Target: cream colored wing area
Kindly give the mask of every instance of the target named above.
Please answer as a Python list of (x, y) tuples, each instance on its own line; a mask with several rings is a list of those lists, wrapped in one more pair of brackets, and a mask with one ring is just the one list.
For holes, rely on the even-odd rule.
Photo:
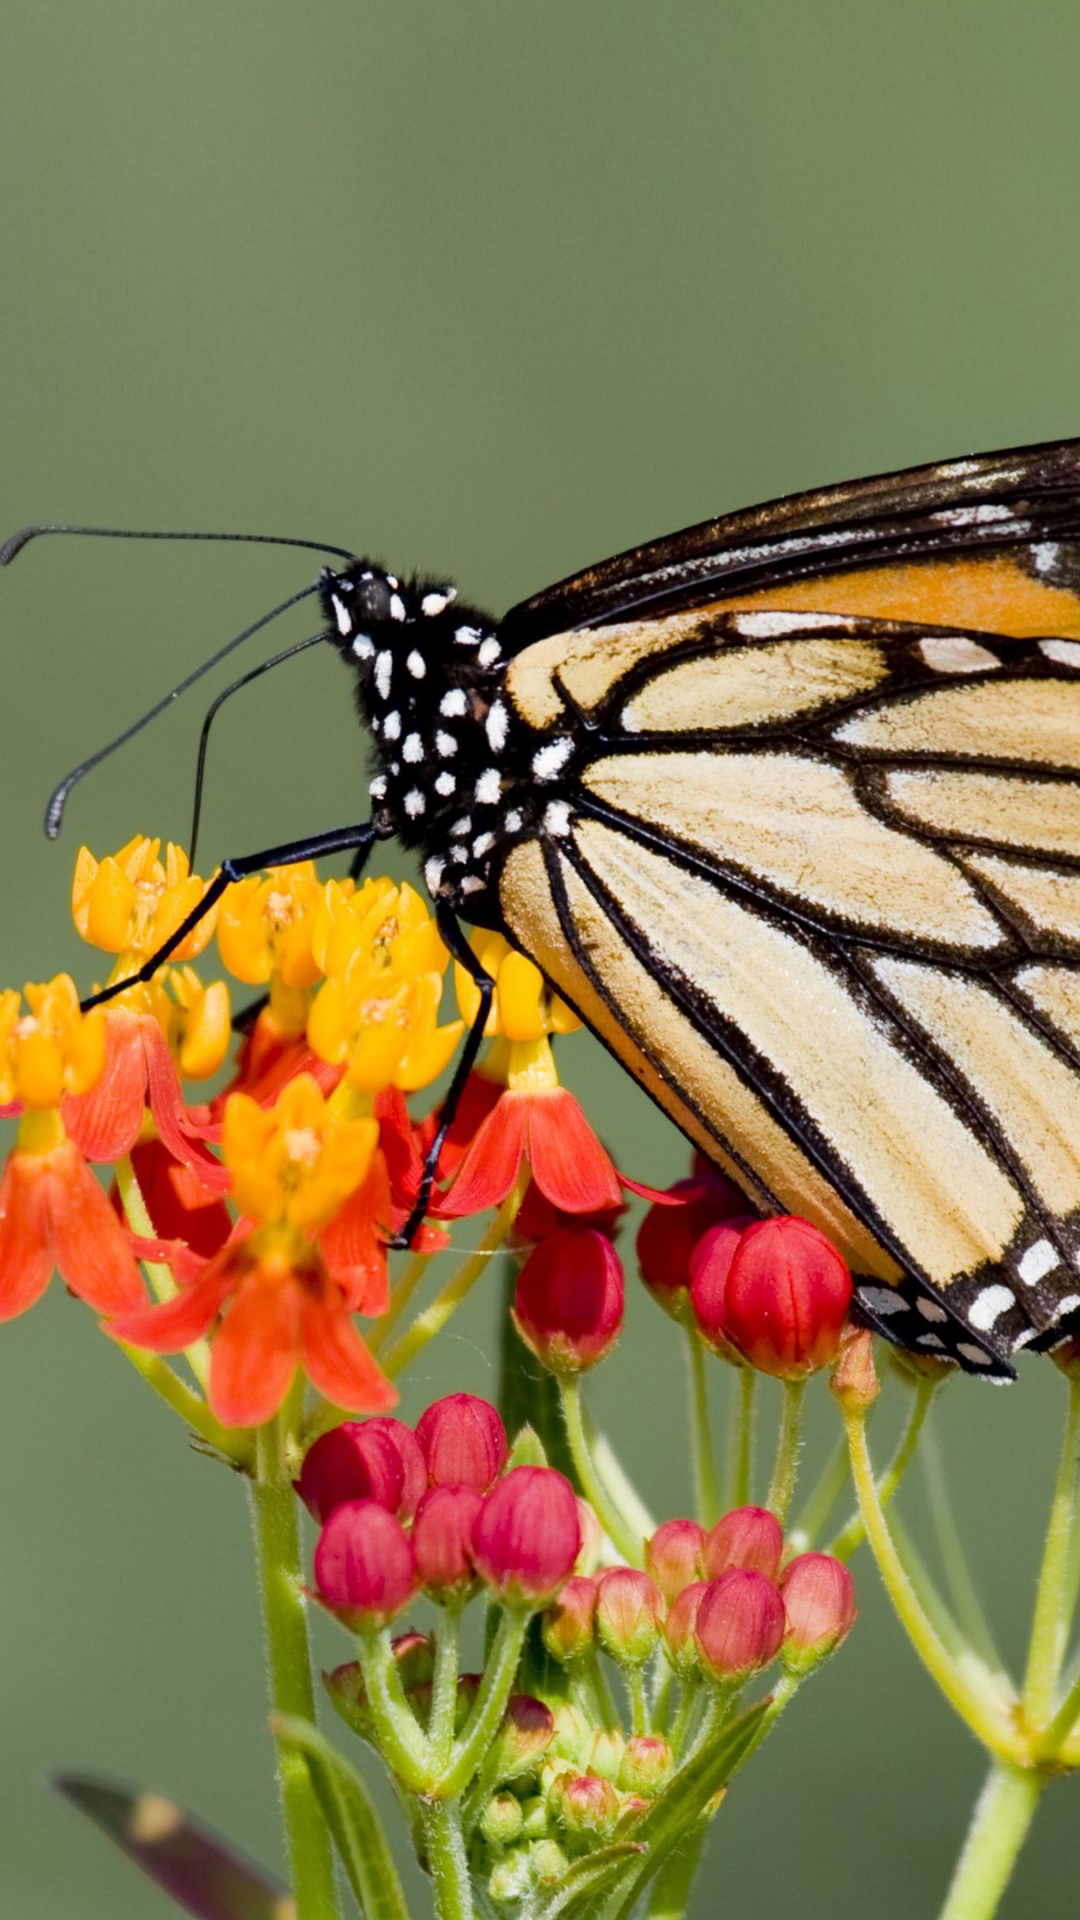
[(857, 639), (821, 639), (779, 641), (767, 646), (737, 647), (694, 658), (660, 671), (627, 702), (621, 717), (626, 730), (678, 732), (732, 728), (793, 716), (874, 690), (890, 671), (881, 648)]
[(1035, 868), (991, 855), (969, 853), (958, 856), (967, 869), (990, 883), (1000, 895), (1020, 908), (1035, 927), (1068, 942), (1080, 942), (1080, 873), (1050, 868)]
[[(587, 711), (603, 700), (617, 681), (642, 658), (695, 637), (709, 622), (709, 609), (700, 609), (659, 619), (613, 625), (582, 633), (568, 632), (531, 644), (510, 661), (506, 677), (506, 690), (522, 717), (535, 728), (547, 727), (561, 716), (565, 707), (553, 678), (556, 672), (572, 698)], [(723, 632), (712, 636), (717, 645), (730, 636)]]
[[(739, 1031), (784, 1081), (792, 1097), (927, 1276), (939, 1286), (1004, 1255), (1021, 1221), (1024, 1203), (1018, 1189), (924, 1074), (896, 1047), (885, 1025), (862, 1008), (836, 975), (800, 940), (724, 896), (718, 889), (593, 820), (581, 820), (574, 831), (580, 854), (648, 943), (658, 968), (689, 982), (701, 1000)], [(669, 1027), (653, 1023), (646, 1029), (653, 1058), (678, 1082), (690, 1063), (674, 1053)], [(692, 1044), (703, 1054), (711, 1050), (697, 1033)]]
[(720, 862), (729, 862), (808, 906), (864, 928), (983, 951), (1004, 944), (1000, 926), (951, 860), (907, 834), (888, 827), (865, 810), (840, 769), (793, 753), (709, 754), (663, 752), (616, 755), (596, 762), (583, 777), (588, 790), (627, 815), (669, 832)]
[(1056, 1214), (1065, 1215), (1080, 1206), (1080, 1077), (989, 988), (928, 966), (882, 956), (874, 964), (875, 974), (957, 1068), (1003, 1131), (1039, 1195)]
[[(578, 964), (563, 933), (538, 844), (526, 842), (511, 851), (503, 871), (499, 895), (509, 928), (557, 988), (569, 997), (585, 1019), (684, 1131), (765, 1210), (780, 1207), (810, 1218), (839, 1245), (856, 1271), (891, 1282), (901, 1272), (732, 1068), (714, 1052), (636, 958), (571, 868), (561, 864), (574, 921), (611, 1005)], [(760, 1179), (758, 1187), (747, 1176), (747, 1163)], [(732, 1142), (739, 1159), (725, 1153), (725, 1142)]]
[(959, 687), (937, 689), (849, 720), (836, 729), (834, 738), (845, 743), (887, 751), (1011, 759), (1051, 767), (1080, 768), (1080, 682), (998, 679)]
[(887, 795), (903, 814), (917, 824), (957, 838), (1020, 847), (1030, 851), (1074, 854), (1080, 847), (1080, 785), (952, 769), (893, 771), (886, 781)]
[(1014, 983), (1036, 1011), (1050, 1021), (1073, 1047), (1080, 1048), (1080, 975), (1070, 966), (1034, 965), (1021, 969), (1014, 978)]

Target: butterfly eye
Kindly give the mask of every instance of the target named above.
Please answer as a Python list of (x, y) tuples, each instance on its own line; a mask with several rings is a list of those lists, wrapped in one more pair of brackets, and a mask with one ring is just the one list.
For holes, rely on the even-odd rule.
[(390, 586), (384, 574), (370, 573), (361, 578), (354, 588), (353, 607), (355, 617), (360, 624), (374, 624), (390, 620), (392, 594)]

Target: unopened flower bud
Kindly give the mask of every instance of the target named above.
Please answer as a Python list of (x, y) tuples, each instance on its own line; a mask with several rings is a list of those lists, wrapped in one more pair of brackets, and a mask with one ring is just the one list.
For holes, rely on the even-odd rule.
[(521, 1801), (523, 1818), (522, 1837), (525, 1841), (546, 1838), (548, 1821), (548, 1806), (545, 1794), (531, 1794)]
[(635, 1735), (626, 1743), (616, 1784), (624, 1792), (649, 1798), (661, 1789), (673, 1771), (674, 1759), (672, 1748), (663, 1737), (651, 1735)]
[(615, 1567), (604, 1571), (597, 1583), (596, 1626), (601, 1644), (611, 1657), (621, 1665), (635, 1667), (642, 1665), (654, 1651), (659, 1639), (663, 1607), (660, 1591), (647, 1573), (627, 1567)]
[(441, 1485), (433, 1488), (423, 1495), (416, 1512), (412, 1537), (418, 1583), (427, 1595), (439, 1604), (465, 1600), (477, 1582), (471, 1547), (472, 1530), (482, 1505), (482, 1495), (472, 1487)]
[(785, 1571), (780, 1585), (786, 1623), (783, 1650), (784, 1664), (799, 1672), (815, 1664), (834, 1650), (847, 1635), (856, 1617), (854, 1585), (849, 1569), (834, 1557), (819, 1553), (807, 1553), (792, 1559)]
[(725, 1300), (728, 1276), (744, 1230), (755, 1223), (751, 1215), (738, 1214), (708, 1229), (692, 1252), (690, 1263), (690, 1304), (697, 1330), (705, 1343), (720, 1357), (738, 1364), (743, 1363), (740, 1354), (727, 1335), (725, 1327)]
[[(461, 1732), (475, 1702), (482, 1678), (479, 1673), (462, 1673), (458, 1678), (456, 1690), (454, 1726), (453, 1730), (455, 1737)], [(427, 1728), (432, 1704), (433, 1686), (431, 1682), (425, 1682), (411, 1689), (409, 1697), (422, 1725)]]
[(582, 1543), (575, 1566), (575, 1574), (591, 1576), (598, 1565), (604, 1537), (600, 1523), (591, 1506), (579, 1496), (577, 1504)]
[(759, 1507), (742, 1507), (725, 1514), (707, 1536), (704, 1549), (704, 1562), (708, 1578), (715, 1580), (732, 1568), (757, 1571), (772, 1581), (776, 1581), (783, 1551), (783, 1533), (779, 1522), (770, 1510)]
[(754, 1223), (743, 1232), (729, 1270), (724, 1293), (724, 1332), (756, 1369), (787, 1379), (802, 1378), (827, 1364), (836, 1352), (852, 1295), (851, 1275), (841, 1255), (817, 1228), (796, 1216), (787, 1216)]
[(475, 1522), (472, 1537), (473, 1556), (478, 1572), (500, 1603), (513, 1609), (537, 1610), (554, 1598), (571, 1574), (581, 1543), (576, 1498), (568, 1480), (551, 1468), (522, 1466), (511, 1470), (488, 1495)]
[(351, 1661), (322, 1674), (323, 1684), (334, 1708), (350, 1728), (361, 1738), (371, 1737), (372, 1725), (365, 1684), (359, 1662)]
[(554, 1882), (562, 1876), (569, 1864), (567, 1855), (554, 1839), (545, 1838), (530, 1846), (527, 1851), (530, 1880), (543, 1886)]
[(687, 1518), (675, 1518), (661, 1524), (646, 1544), (645, 1553), (646, 1568), (668, 1603), (672, 1602), (685, 1587), (702, 1579), (704, 1571), (704, 1553), (705, 1531), (697, 1522)]
[(665, 1650), (669, 1663), (683, 1681), (699, 1677), (701, 1669), (701, 1660), (695, 1636), (698, 1610), (712, 1583), (699, 1580), (682, 1589), (669, 1606), (663, 1632)]
[(398, 1519), (372, 1500), (356, 1500), (337, 1507), (322, 1529), (314, 1556), (314, 1568), (319, 1598), (345, 1624), (356, 1632), (367, 1632), (388, 1623), (413, 1599), (417, 1586), (412, 1545)]
[(364, 1499), (375, 1501), (405, 1523), (411, 1520), (428, 1480), (423, 1455), (411, 1430), (401, 1421), (381, 1415), (368, 1420), (344, 1422), (315, 1441), (306, 1454), (297, 1488), (313, 1518), (322, 1525), (337, 1507), (348, 1501)]
[(703, 1159), (693, 1177), (676, 1182), (668, 1191), (681, 1205), (654, 1204), (648, 1209), (638, 1233), (636, 1251), (643, 1280), (659, 1304), (672, 1315), (681, 1314), (690, 1286), (690, 1258), (702, 1235), (721, 1218), (741, 1212), (745, 1200)]
[(777, 1589), (763, 1574), (735, 1568), (711, 1583), (697, 1610), (695, 1636), (705, 1673), (722, 1682), (738, 1682), (769, 1663), (779, 1650), (785, 1627), (784, 1607)]
[(508, 1792), (503, 1792), (494, 1796), (487, 1804), (481, 1814), (479, 1824), (482, 1835), (490, 1844), (503, 1847), (511, 1844), (520, 1837), (523, 1825), (523, 1816), (521, 1804), (514, 1795)]
[(597, 1776), (564, 1774), (554, 1782), (549, 1795), (550, 1804), (555, 1817), (571, 1842), (578, 1846), (600, 1842), (609, 1835), (617, 1820), (621, 1809), (618, 1792), (610, 1781)]
[(572, 1228), (554, 1234), (534, 1247), (521, 1271), (514, 1296), (513, 1319), (521, 1338), (543, 1365), (558, 1375), (575, 1375), (591, 1367), (607, 1355), (617, 1340), (622, 1324), (624, 1291), (621, 1261), (610, 1240), (595, 1230)]
[[(574, 1769), (581, 1770), (585, 1767), (595, 1732), (578, 1706), (567, 1700), (559, 1702), (553, 1709), (555, 1731), (549, 1756), (551, 1763), (559, 1760), (569, 1762)], [(555, 1766), (554, 1772), (561, 1770)]]
[(831, 1391), (845, 1411), (870, 1408), (880, 1392), (880, 1385), (874, 1363), (872, 1337), (866, 1329), (848, 1326), (841, 1338), (838, 1354), (829, 1383)]
[(483, 1494), (491, 1487), (502, 1469), (507, 1456), (507, 1443), (502, 1421), (495, 1407), (478, 1397), (464, 1393), (454, 1393), (436, 1402), (427, 1409), (416, 1424), (416, 1438), (423, 1456), (431, 1485), (470, 1485)]
[(514, 1695), (508, 1702), (501, 1725), (485, 1764), (485, 1773), (488, 1778), (505, 1782), (533, 1769), (552, 1744), (555, 1737), (555, 1719), (550, 1707), (528, 1695)]
[(574, 1575), (560, 1590), (558, 1597), (546, 1611), (542, 1621), (542, 1636), (545, 1649), (561, 1664), (570, 1665), (588, 1655), (593, 1650), (597, 1589), (596, 1582), (590, 1578)]

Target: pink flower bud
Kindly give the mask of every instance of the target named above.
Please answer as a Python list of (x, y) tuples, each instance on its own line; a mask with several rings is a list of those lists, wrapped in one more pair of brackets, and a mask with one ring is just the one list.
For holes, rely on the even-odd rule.
[(739, 1681), (770, 1662), (778, 1652), (785, 1629), (784, 1607), (777, 1589), (762, 1573), (734, 1568), (710, 1583), (697, 1611), (695, 1637), (705, 1672), (720, 1681)]
[(590, 1505), (580, 1495), (577, 1502), (579, 1523), (581, 1531), (582, 1543), (575, 1569), (578, 1574), (591, 1577), (598, 1565), (604, 1537), (600, 1523)]
[(546, 1467), (520, 1466), (506, 1474), (487, 1497), (473, 1527), (472, 1546), (476, 1569), (500, 1602), (510, 1607), (537, 1610), (553, 1599), (572, 1572), (581, 1544), (576, 1498), (568, 1481), (556, 1471)]
[(638, 1735), (632, 1737), (626, 1744), (616, 1784), (624, 1792), (652, 1796), (665, 1784), (673, 1770), (674, 1760), (672, 1748), (666, 1740), (658, 1736)]
[(569, 1664), (586, 1656), (593, 1649), (597, 1590), (596, 1582), (590, 1578), (575, 1575), (563, 1586), (557, 1598), (544, 1614), (542, 1625), (542, 1636), (545, 1649), (560, 1663)]
[(609, 1239), (592, 1229), (568, 1229), (540, 1242), (531, 1252), (518, 1278), (512, 1315), (521, 1338), (543, 1365), (556, 1374), (578, 1374), (604, 1358), (614, 1345), (622, 1326), (624, 1291), (621, 1261)]
[(696, 1521), (685, 1518), (675, 1518), (661, 1524), (647, 1543), (645, 1550), (646, 1568), (669, 1604), (686, 1586), (703, 1579), (705, 1531)]
[(698, 1581), (682, 1589), (670, 1605), (663, 1629), (665, 1649), (670, 1664), (678, 1676), (686, 1681), (700, 1674), (700, 1656), (695, 1636), (698, 1611), (710, 1588), (710, 1582)]
[(352, 1500), (373, 1500), (404, 1522), (410, 1521), (428, 1480), (423, 1457), (413, 1433), (404, 1423), (391, 1417), (380, 1416), (360, 1422), (348, 1421), (318, 1438), (306, 1453), (297, 1489), (313, 1517), (320, 1524), (327, 1520), (337, 1506)]
[(719, 1220), (742, 1211), (746, 1201), (710, 1164), (699, 1157), (693, 1177), (676, 1182), (668, 1191), (683, 1203), (677, 1206), (653, 1204), (646, 1213), (637, 1237), (637, 1255), (643, 1280), (659, 1304), (668, 1312), (677, 1313), (690, 1285), (690, 1258), (703, 1233)]
[(543, 1703), (527, 1695), (513, 1695), (509, 1701), (487, 1765), (490, 1777), (505, 1781), (531, 1769), (551, 1744), (555, 1734), (555, 1721), (551, 1710)]
[(633, 1667), (643, 1664), (655, 1650), (659, 1638), (663, 1607), (659, 1590), (647, 1573), (627, 1567), (615, 1567), (604, 1571), (597, 1583), (596, 1627), (600, 1642), (611, 1657), (620, 1664)]
[(817, 1228), (797, 1217), (789, 1216), (757, 1222), (744, 1230), (729, 1269), (724, 1297), (724, 1332), (756, 1369), (784, 1378), (801, 1378), (825, 1365), (836, 1352), (853, 1291), (850, 1273), (840, 1254)]
[(437, 1603), (464, 1599), (476, 1583), (471, 1547), (472, 1530), (482, 1505), (482, 1496), (474, 1487), (441, 1485), (425, 1493), (418, 1506), (413, 1527), (412, 1540), (418, 1584)]
[(591, 1775), (562, 1774), (556, 1779), (550, 1790), (549, 1799), (553, 1813), (565, 1832), (577, 1842), (601, 1840), (610, 1834), (621, 1810), (618, 1792), (610, 1781)]
[(721, 1357), (738, 1362), (739, 1354), (726, 1336), (724, 1316), (726, 1287), (731, 1266), (745, 1229), (755, 1223), (750, 1215), (737, 1215), (708, 1229), (693, 1250), (690, 1262), (690, 1303), (698, 1331), (707, 1345)]
[(372, 1500), (354, 1500), (336, 1507), (321, 1531), (314, 1558), (314, 1571), (320, 1600), (346, 1625), (356, 1632), (366, 1632), (388, 1623), (414, 1598), (417, 1586), (412, 1545), (398, 1519)]
[(781, 1594), (786, 1620), (784, 1659), (806, 1665), (806, 1656), (812, 1656), (811, 1664), (833, 1650), (846, 1637), (856, 1617), (854, 1584), (848, 1568), (832, 1556), (819, 1553), (807, 1553), (792, 1559), (781, 1580)]
[(484, 1493), (489, 1489), (501, 1471), (507, 1456), (507, 1443), (502, 1421), (496, 1409), (486, 1401), (465, 1393), (454, 1393), (432, 1404), (416, 1424), (416, 1435), (431, 1485), (469, 1485)]
[(783, 1533), (778, 1520), (768, 1509), (757, 1507), (742, 1507), (725, 1514), (707, 1536), (704, 1549), (704, 1566), (709, 1579), (715, 1580), (732, 1568), (757, 1571), (774, 1583), (778, 1575), (783, 1549)]

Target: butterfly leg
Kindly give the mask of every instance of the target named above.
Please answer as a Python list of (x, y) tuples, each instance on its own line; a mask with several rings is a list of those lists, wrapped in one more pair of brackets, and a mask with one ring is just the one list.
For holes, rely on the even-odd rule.
[(484, 1037), (495, 983), (473, 953), (452, 910), (441, 901), (435, 906), (439, 932), (453, 959), (463, 967), (476, 985), (480, 999), (478, 1011), (467, 1036), (441, 1109), (440, 1125), (426, 1156), (416, 1201), (404, 1226), (389, 1242), (392, 1249), (401, 1250), (408, 1248), (425, 1215), (434, 1183), (442, 1149), (454, 1121), (462, 1095)]
[(134, 974), (101, 990), (81, 1002), (83, 1012), (108, 1001), (132, 985), (147, 982), (219, 900), (229, 885), (266, 867), (289, 865), (354, 849), (366, 858), (379, 835), (374, 822), (367, 821), (240, 857), (230, 857), (223, 861), (201, 900), (173, 932)]

